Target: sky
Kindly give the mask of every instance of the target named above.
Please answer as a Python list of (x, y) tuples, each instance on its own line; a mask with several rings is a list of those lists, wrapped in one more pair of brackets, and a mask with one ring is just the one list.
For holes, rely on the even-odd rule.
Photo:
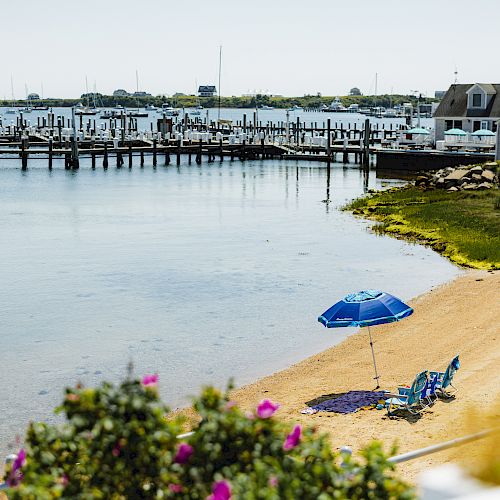
[(222, 47), (221, 94), (237, 96), (254, 91), (290, 96), (300, 96), (305, 94), (346, 95), (351, 87), (358, 86), (364, 94), (374, 94), (377, 73), (377, 93), (411, 93), (415, 91), (431, 96), (435, 90), (444, 90), (455, 81), (455, 69), (459, 83), (480, 82), (500, 83), (500, 0), (249, 0), (183, 0), (0, 0), (2, 55), (0, 66), (0, 97), (11, 98), (11, 74), (16, 98), (24, 98), (25, 91), (43, 93), (45, 97), (76, 97), (85, 92), (85, 78), (90, 88), (107, 95), (120, 88), (135, 92), (137, 70), (140, 88), (153, 94), (194, 93), (197, 84), (218, 84), (219, 45)]

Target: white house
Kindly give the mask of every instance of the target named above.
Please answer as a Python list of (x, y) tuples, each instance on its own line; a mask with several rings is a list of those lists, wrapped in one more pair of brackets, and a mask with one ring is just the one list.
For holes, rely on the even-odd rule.
[(451, 129), (460, 129), (470, 133), (480, 130), (489, 130), (495, 132), (497, 127), (496, 123), (500, 118), (500, 84), (490, 84), (477, 83), (473, 84), (455, 84), (450, 86), (434, 114), (435, 122), (435, 140), (444, 140), (444, 132)]

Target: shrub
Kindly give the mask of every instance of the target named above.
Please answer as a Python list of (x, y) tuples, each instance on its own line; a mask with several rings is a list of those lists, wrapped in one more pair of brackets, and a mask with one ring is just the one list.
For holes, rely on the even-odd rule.
[(223, 500), (232, 499), (273, 499), (290, 498), (313, 499), (399, 499), (414, 498), (414, 491), (394, 475), (393, 465), (388, 462), (379, 443), (373, 443), (363, 451), (361, 462), (349, 456), (343, 464), (339, 455), (333, 452), (325, 435), (317, 435), (315, 429), (289, 425), (272, 418), (278, 406), (269, 401), (263, 401), (252, 414), (245, 414), (222, 393), (212, 388), (206, 388), (193, 404), (202, 420), (195, 432), (184, 440), (177, 439), (182, 424), (179, 419), (164, 418), (169, 410), (159, 401), (155, 376), (138, 381), (129, 379), (117, 386), (106, 383), (95, 389), (79, 387), (67, 390), (61, 409), (66, 415), (66, 424), (53, 426), (42, 423), (30, 424), (26, 438), (25, 453), (7, 471), (7, 478), (11, 487), (8, 493), (10, 499), (33, 499), (40, 500), (57, 498), (98, 499), (170, 498)]

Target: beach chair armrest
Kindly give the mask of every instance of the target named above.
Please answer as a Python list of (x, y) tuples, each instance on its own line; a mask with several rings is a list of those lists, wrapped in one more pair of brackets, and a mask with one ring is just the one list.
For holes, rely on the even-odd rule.
[(387, 393), (383, 396), (389, 399), (394, 398), (395, 398), (399, 399), (404, 400), (408, 398), (408, 396), (403, 394), (393, 394)]
[(398, 395), (401, 396), (401, 395), (408, 396), (410, 389), (411, 388), (405, 387), (398, 387)]

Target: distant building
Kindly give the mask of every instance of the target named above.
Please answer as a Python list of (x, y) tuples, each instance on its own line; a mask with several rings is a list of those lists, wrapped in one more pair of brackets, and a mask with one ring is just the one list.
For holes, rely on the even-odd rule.
[(113, 94), (114, 97), (126, 97), (130, 95), (126, 90), (122, 89), (118, 89), (114, 91)]
[(442, 99), (446, 93), (446, 91), (435, 91), (435, 98), (438, 99)]
[(39, 100), (40, 98), (39, 94), (35, 93), (30, 93), (27, 97), (28, 100)]
[(144, 91), (137, 91), (132, 94), (134, 98), (135, 97), (147, 97), (151, 96), (151, 94)]
[(213, 97), (216, 93), (217, 91), (215, 86), (211, 85), (203, 85), (198, 87), (198, 95), (201, 97)]
[(473, 132), (483, 129), (489, 130), (495, 132), (497, 127), (496, 123), (500, 118), (500, 84), (490, 84), (476, 83), (474, 84), (457, 84), (451, 85), (439, 105), (434, 115), (436, 131), (436, 140), (444, 140), (444, 131), (454, 128), (462, 129), (467, 132)]
[(359, 88), (355, 87), (352, 87), (349, 93), (350, 96), (361, 96), (362, 94)]

